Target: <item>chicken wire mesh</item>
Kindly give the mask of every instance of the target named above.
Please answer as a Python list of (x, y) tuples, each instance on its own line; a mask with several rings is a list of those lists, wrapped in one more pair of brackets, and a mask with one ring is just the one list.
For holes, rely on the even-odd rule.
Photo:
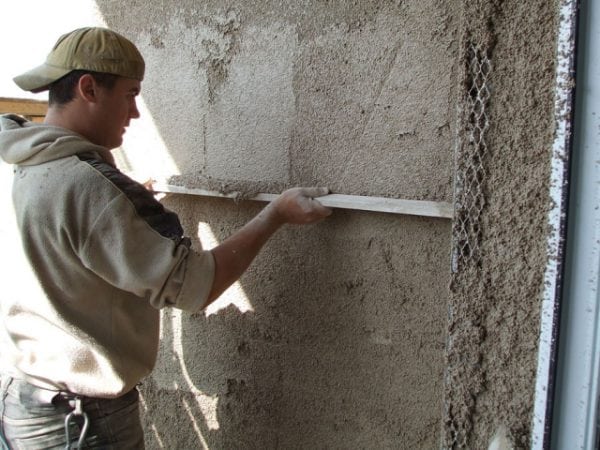
[(453, 224), (453, 240), (452, 271), (456, 273), (467, 264), (478, 264), (480, 259), (481, 226), (480, 221), (485, 202), (483, 187), (486, 176), (484, 158), (487, 152), (487, 145), (485, 139), (486, 132), (489, 127), (489, 119), (485, 111), (491, 94), (488, 85), (488, 79), (491, 69), (491, 62), (486, 50), (478, 45), (471, 43), (467, 45), (466, 56), (466, 95), (464, 101), (463, 127), (464, 133), (459, 141), (456, 154), (455, 185), (454, 201), (455, 217)]

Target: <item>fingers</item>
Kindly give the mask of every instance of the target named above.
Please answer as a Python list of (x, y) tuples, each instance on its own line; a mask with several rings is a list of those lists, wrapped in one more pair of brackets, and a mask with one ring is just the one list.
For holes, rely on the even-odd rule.
[(331, 209), (321, 204), (322, 203), (314, 198), (329, 194), (329, 189), (324, 187), (305, 187), (303, 188), (299, 188), (298, 192), (300, 205), (304, 206), (305, 216), (303, 222), (308, 223), (316, 222), (323, 219), (332, 213)]
[(281, 194), (279, 198), (274, 201), (273, 207), (279, 216), (283, 221), (288, 223), (303, 224), (313, 223), (321, 220), (328, 216), (332, 213), (331, 209), (324, 206), (314, 198), (325, 195), (330, 191), (326, 188), (320, 187), (296, 187), (288, 190)]
[(302, 188), (305, 196), (309, 197), (311, 205), (314, 210), (319, 216), (323, 217), (327, 217), (332, 213), (331, 209), (322, 205), (322, 203), (314, 199), (329, 194), (329, 189), (326, 187), (310, 187), (308, 188)]
[(141, 184), (148, 190), (152, 191), (153, 189), (153, 184), (157, 181), (152, 178), (149, 178)]
[(306, 187), (302, 188), (298, 188), (300, 189), (300, 193), (305, 196), (311, 198), (323, 196), (329, 194), (329, 189), (326, 187)]

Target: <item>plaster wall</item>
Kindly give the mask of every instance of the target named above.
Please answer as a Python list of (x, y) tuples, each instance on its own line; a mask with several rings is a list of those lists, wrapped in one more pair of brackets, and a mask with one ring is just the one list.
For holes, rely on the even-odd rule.
[[(499, 429), (514, 448), (528, 448), (535, 379), (540, 298), (546, 255), (549, 165), (554, 123), (552, 116), (557, 3), (543, 0), (412, 1), (196, 2), (97, 0), (86, 15), (99, 23), (77, 21), (64, 28), (104, 23), (136, 41), (149, 65), (140, 103), (142, 118), (129, 129), (119, 158), (122, 169), (188, 186), (240, 192), (277, 192), (290, 185), (325, 185), (340, 193), (451, 201), (455, 150), (464, 143), (465, 45), (471, 41), (488, 50), (491, 59), (488, 144), (481, 229), (481, 261), (457, 273), (450, 274), (451, 223), (447, 220), (337, 210), (329, 220), (311, 227), (286, 227), (275, 235), (243, 278), (208, 312), (191, 316), (167, 309), (163, 312), (161, 350), (156, 369), (141, 387), (148, 448), (486, 448)], [(259, 203), (168, 195), (163, 202), (178, 213), (195, 246), (212, 247), (260, 211)], [(10, 252), (19, 252), (4, 221), (0, 219), (0, 235)], [(62, 0), (52, 6), (73, 12), (84, 3)], [(10, 167), (0, 166), (4, 194), (9, 190)], [(10, 199), (3, 197), (2, 210), (10, 211)]]
[(480, 223), (480, 261), (466, 265), (453, 278), (450, 291), (448, 332), (449, 344), (446, 350), (445, 421), (446, 447), (485, 448), (497, 433), (506, 434), (511, 445), (517, 448), (530, 448), (530, 440), (538, 346), (540, 309), (547, 256), (550, 163), (555, 125), (553, 118), (558, 2), (482, 1), (464, 2), (465, 38), (488, 49), (492, 64), (487, 80), (491, 95), (486, 111), (490, 124), (486, 137), (488, 151), (484, 157), (485, 177), (483, 188), (485, 203)]
[[(490, 57), (487, 145), (481, 189), (486, 202), (480, 220), (481, 261), (453, 275), (449, 286), (450, 225), (444, 221), (342, 212), (312, 230), (286, 230), (269, 245), (230, 300), (260, 327), (273, 327), (284, 359), (273, 359), (273, 347), (244, 339), (248, 331), (229, 324), (220, 335), (231, 338), (230, 351), (217, 351), (219, 357), (247, 351), (248, 366), (237, 364), (228, 357), (222, 363), (239, 375), (210, 372), (220, 366), (201, 356), (185, 359), (196, 379), (203, 370), (213, 374), (204, 379), (221, 385), (208, 390), (219, 430), (246, 429), (239, 435), (214, 431), (207, 439), (234, 439), (240, 446), (248, 432), (264, 447), (351, 446), (378, 448), (486, 447), (499, 429), (516, 448), (528, 448), (529, 442), (539, 322), (539, 305), (545, 261), (549, 166), (554, 122), (552, 118), (557, 2), (480, 1), (476, 2), (304, 2), (284, 5), (278, 2), (186, 2), (124, 7), (113, 1), (97, 2), (108, 24), (133, 36), (149, 58), (149, 72), (144, 99), (178, 171), (163, 174), (175, 183), (245, 192), (276, 191), (293, 184), (328, 185), (334, 192), (433, 200), (451, 200), (455, 150), (465, 143), (468, 43), (480, 46)], [(173, 200), (189, 215), (188, 229), (203, 219), (219, 239), (252, 215), (246, 203), (236, 206), (189, 198)], [(159, 377), (151, 378), (147, 395), (158, 402), (162, 395), (181, 396)], [(376, 320), (357, 306), (355, 295), (371, 306), (378, 305), (386, 312)], [(208, 326), (236, 312), (230, 307), (202, 319)], [(271, 378), (275, 366), (282, 376), (263, 385), (254, 376), (265, 368)], [(270, 267), (284, 266), (291, 277), (279, 273), (263, 282)], [(424, 385), (407, 382), (409, 366)], [(194, 343), (195, 327), (178, 325)], [(168, 351), (158, 365), (171, 374)], [(383, 260), (372, 247), (381, 238)], [(391, 380), (388, 388), (379, 378), (384, 374)], [(326, 311), (310, 298), (327, 302)], [(334, 270), (324, 263), (344, 262)], [(387, 352), (400, 355), (395, 365)], [(435, 349), (448, 338), (444, 351)], [(154, 422), (162, 413), (146, 416)]]
[[(190, 316), (167, 310), (163, 315), (163, 335), (160, 361), (152, 376), (144, 382), (145, 419), (150, 448), (197, 448), (205, 441), (208, 448), (438, 448), (440, 437), (444, 336), (448, 280), (446, 259), (449, 230), (447, 221), (338, 211), (325, 223), (301, 229), (290, 227), (283, 229), (268, 244), (240, 283), (237, 291), (213, 313)], [(188, 229), (196, 227), (199, 219), (208, 221), (216, 240), (223, 239), (259, 211), (262, 205), (244, 203), (243, 209), (226, 200), (197, 201), (173, 196), (166, 204), (180, 212)], [(200, 240), (206, 240), (206, 225), (200, 225), (205, 230)]]
[[(343, 2), (309, 2), (281, 4), (277, 2), (180, 2), (176, 4), (122, 5), (118, 2), (98, 1), (106, 23), (129, 34), (141, 48), (149, 66), (142, 97), (179, 173), (175, 180), (188, 186), (216, 186), (226, 190), (273, 190), (289, 185), (325, 185), (337, 193), (390, 196), (411, 199), (450, 200), (452, 193), (451, 178), (455, 109), (458, 17), (457, 2), (360, 2), (354, 5)], [(128, 152), (133, 167), (145, 157)], [(172, 179), (173, 173), (158, 173)]]
[[(240, 192), (277, 192), (290, 185), (324, 185), (339, 193), (444, 201), (451, 201), (458, 65), (459, 2), (288, 2), (195, 2), (127, 4), (98, 0), (98, 5), (108, 25), (127, 34), (140, 46), (148, 65), (142, 93), (144, 105), (177, 172), (145, 163), (155, 157), (150, 149), (137, 149), (134, 137), (144, 132), (133, 129), (122, 157), (125, 165), (177, 184)], [(451, 234), (450, 220), (340, 211), (317, 226), (282, 229), (267, 246), (241, 281), (205, 314), (190, 317), (168, 310), (163, 313), (162, 346), (158, 366), (142, 387), (149, 448), (435, 448), (440, 445), (442, 428), (444, 351)], [(179, 213), (196, 246), (218, 243), (257, 213), (262, 204), (172, 196), (163, 201)]]

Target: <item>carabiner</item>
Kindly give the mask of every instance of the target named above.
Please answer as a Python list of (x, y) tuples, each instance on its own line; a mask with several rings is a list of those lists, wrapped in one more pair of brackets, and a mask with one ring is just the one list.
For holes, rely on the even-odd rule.
[[(77, 449), (81, 449), (84, 443), (89, 426), (89, 419), (87, 414), (82, 408), (82, 404), (81, 397), (75, 397), (75, 408), (72, 412), (67, 415), (65, 419), (65, 423), (66, 445), (65, 450)], [(78, 440), (76, 445), (72, 446), (69, 426), (76, 416), (83, 416), (83, 426), (81, 429)]]

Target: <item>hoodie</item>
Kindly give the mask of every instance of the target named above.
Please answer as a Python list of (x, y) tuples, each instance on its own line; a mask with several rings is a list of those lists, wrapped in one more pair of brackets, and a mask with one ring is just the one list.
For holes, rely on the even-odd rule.
[(46, 389), (63, 390), (86, 396), (112, 398), (128, 392), (153, 368), (157, 356), (159, 333), (159, 308), (173, 306), (193, 313), (199, 311), (206, 302), (214, 277), (214, 259), (209, 251), (194, 251), (185, 237), (177, 216), (163, 207), (143, 186), (129, 178), (116, 168), (109, 150), (94, 144), (74, 132), (59, 127), (31, 123), (18, 116), (0, 115), (0, 158), (14, 167), (12, 194), (16, 225), (23, 248), (23, 255), (2, 255), (23, 262), (23, 268), (16, 264), (13, 277), (30, 276), (30, 281), (0, 297), (3, 322), (9, 338), (9, 348), (1, 351), (11, 375)]

